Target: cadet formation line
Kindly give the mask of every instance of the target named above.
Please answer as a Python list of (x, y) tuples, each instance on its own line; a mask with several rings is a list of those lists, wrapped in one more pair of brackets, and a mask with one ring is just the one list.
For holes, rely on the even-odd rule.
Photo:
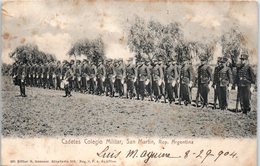
[(60, 61), (55, 62), (51, 61), (45, 64), (40, 62), (35, 63), (27, 62), (14, 62), (12, 69), (12, 74), (15, 85), (19, 85), (21, 96), (26, 97), (25, 90), (25, 86), (46, 88), (59, 90), (64, 88), (65, 92), (65, 97), (71, 97), (71, 91), (99, 95), (104, 95), (114, 97), (117, 93), (119, 98), (126, 97), (130, 99), (144, 100), (146, 96), (149, 100), (157, 102), (162, 98), (166, 104), (167, 100), (171, 104), (176, 101), (182, 102), (186, 105), (190, 105), (192, 101), (191, 92), (191, 88), (195, 86), (198, 87), (196, 98), (196, 102), (197, 106), (208, 107), (208, 96), (210, 88), (214, 89), (214, 108), (216, 108), (216, 103), (218, 99), (220, 109), (225, 111), (228, 107), (228, 95), (232, 85), (236, 87), (237, 91), (237, 99), (236, 110), (240, 102), (241, 111), (246, 114), (250, 111), (251, 107), (250, 102), (251, 93), (253, 92), (256, 79), (252, 68), (248, 61), (248, 52), (242, 52), (240, 56), (240, 63), (238, 66), (234, 78), (228, 58), (222, 57), (218, 57), (218, 62), (213, 71), (206, 57), (201, 59), (201, 63), (198, 67), (197, 77), (195, 77), (193, 67), (191, 61), (188, 57), (183, 57), (183, 65), (178, 65), (175, 59), (171, 59), (165, 63), (162, 59), (154, 59), (151, 61), (145, 58), (133, 64), (133, 58), (129, 58), (125, 65), (122, 59), (114, 59), (99, 60), (98, 65), (86, 59), (82, 61), (78, 60), (69, 62), (65, 60), (61, 63)]

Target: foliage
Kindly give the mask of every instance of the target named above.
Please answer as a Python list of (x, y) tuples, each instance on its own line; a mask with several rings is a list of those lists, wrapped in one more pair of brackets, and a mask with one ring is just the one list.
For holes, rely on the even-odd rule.
[(71, 56), (79, 56), (83, 55), (87, 57), (88, 59), (97, 63), (99, 59), (103, 60), (106, 58), (104, 54), (104, 43), (101, 37), (100, 37), (93, 40), (85, 39), (80, 40), (74, 43), (68, 52), (68, 55)]
[(15, 50), (9, 53), (9, 56), (15, 60), (15, 61), (27, 63), (44, 63), (52, 61), (55, 61), (56, 59), (55, 55), (49, 53), (45, 53), (45, 52), (39, 50), (37, 45), (30, 44), (26, 44), (26, 45), (17, 46)]

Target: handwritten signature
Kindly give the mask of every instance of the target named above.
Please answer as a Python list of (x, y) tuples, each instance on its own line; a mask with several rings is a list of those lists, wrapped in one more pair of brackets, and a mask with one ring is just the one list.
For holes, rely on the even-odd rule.
[[(238, 158), (238, 154), (236, 152), (222, 151), (222, 150), (214, 152), (210, 149), (206, 150), (202, 149), (198, 152), (193, 151), (189, 150), (185, 151), (185, 153), (180, 155), (174, 155), (171, 153), (161, 152), (157, 152), (145, 150), (140, 151), (139, 149), (134, 149), (136, 150), (128, 150), (126, 154), (125, 153), (125, 158), (133, 158), (131, 159), (138, 158), (142, 158), (144, 159), (144, 163), (148, 163), (151, 159), (168, 158), (171, 159), (185, 159), (194, 158), (199, 159), (201, 163), (204, 163), (207, 159), (209, 160), (210, 159), (216, 162), (222, 157), (233, 159), (231, 158)], [(110, 146), (106, 146), (102, 151), (97, 153), (97, 156), (101, 158), (106, 158), (115, 159), (122, 155), (122, 151), (114, 150), (116, 149), (112, 150), (111, 151)]]

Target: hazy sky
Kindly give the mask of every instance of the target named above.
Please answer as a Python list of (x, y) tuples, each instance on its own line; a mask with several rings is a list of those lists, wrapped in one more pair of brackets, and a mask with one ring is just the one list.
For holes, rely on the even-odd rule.
[(69, 58), (66, 54), (73, 43), (78, 40), (86, 38), (93, 39), (100, 35), (103, 39), (105, 43), (105, 53), (107, 57), (121, 57), (125, 59), (133, 55), (127, 47), (127, 28), (134, 17), (133, 16), (137, 15), (147, 20), (153, 19), (159, 21), (163, 24), (177, 21), (181, 24), (184, 31), (184, 35), (187, 40), (199, 41), (202, 40), (209, 40), (220, 36), (235, 24), (239, 25), (240, 29), (246, 36), (247, 46), (252, 52), (251, 58), (257, 59), (257, 35), (258, 31), (257, 2), (213, 2), (209, 3), (205, 2), (136, 2), (132, 1), (118, 2), (75, 1), (29, 0), (16, 2), (10, 1), (4, 1), (2, 5), (2, 40), (3, 44), (2, 53), (2, 61), (8, 63), (12, 62), (7, 54), (21, 44), (33, 43), (38, 45), (40, 50), (55, 54), (57, 58), (62, 60)]

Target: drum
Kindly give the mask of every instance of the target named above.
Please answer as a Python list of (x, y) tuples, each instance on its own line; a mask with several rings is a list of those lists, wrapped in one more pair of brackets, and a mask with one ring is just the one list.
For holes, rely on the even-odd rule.
[(69, 82), (66, 80), (62, 80), (60, 86), (63, 90), (66, 86), (68, 86)]

